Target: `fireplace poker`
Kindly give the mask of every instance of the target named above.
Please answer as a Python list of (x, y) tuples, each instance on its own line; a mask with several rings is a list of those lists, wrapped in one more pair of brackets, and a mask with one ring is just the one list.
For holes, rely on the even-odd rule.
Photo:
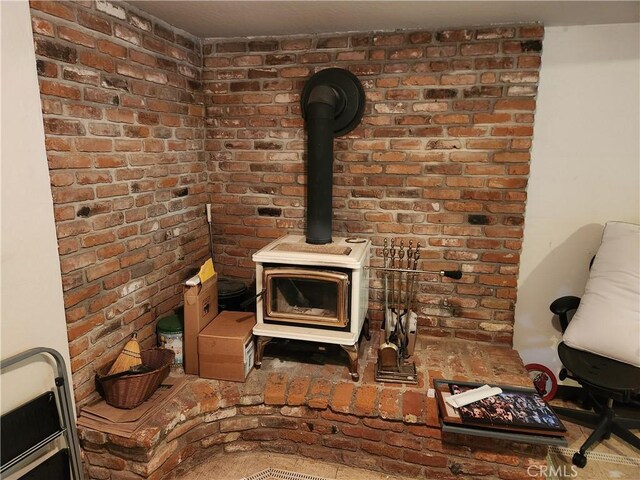
[(388, 288), (388, 280), (389, 272), (387, 271), (389, 259), (389, 250), (387, 246), (387, 240), (385, 237), (383, 251), (385, 283), (384, 284), (385, 306), (385, 342), (379, 347), (378, 356), (379, 366), (386, 370), (398, 368), (399, 359), (398, 346), (390, 341), (391, 333), (390, 323), (392, 314), (389, 310), (389, 301), (388, 297), (389, 293)]
[[(399, 274), (399, 282), (396, 301), (397, 308), (396, 309), (397, 323), (398, 321), (400, 333), (403, 334), (403, 325), (401, 321), (402, 313), (401, 307), (402, 305), (402, 292), (403, 278), (403, 274), (401, 271)], [(399, 260), (399, 267), (402, 268), (402, 266), (404, 255), (404, 242), (405, 241), (401, 240), (398, 254)]]
[[(420, 257), (420, 244), (418, 241), (414, 255), (413, 269), (414, 273), (411, 274), (412, 276), (410, 292), (410, 299), (408, 302), (408, 312), (410, 312), (413, 305), (415, 305), (415, 287), (417, 282), (415, 277), (418, 275), (417, 268)], [(409, 322), (409, 313), (407, 313), (407, 331), (410, 327)], [(407, 338), (408, 340), (408, 333)]]
[(405, 357), (408, 356), (408, 344), (410, 327), (411, 317), (411, 305), (413, 293), (413, 286), (415, 283), (415, 271), (417, 267), (417, 262), (420, 256), (419, 251), (420, 246), (419, 242), (415, 251), (412, 255), (412, 263), (408, 265), (408, 269), (413, 271), (405, 273), (408, 277), (406, 291), (406, 313), (403, 326), (405, 333), (403, 340), (402, 350)]
[[(413, 273), (407, 273), (406, 289), (405, 296), (405, 309), (407, 318), (409, 316), (410, 308), (410, 293), (411, 283), (413, 279)], [(411, 239), (409, 242), (409, 247), (407, 253), (407, 270), (415, 270), (415, 263), (413, 258), (414, 254), (413, 249), (413, 243)]]
[[(392, 318), (393, 308), (393, 304), (395, 297), (395, 271), (392, 270), (391, 277), (391, 305), (390, 318)], [(395, 269), (395, 256), (396, 252), (395, 245), (395, 239), (391, 238), (390, 259), (390, 263), (391, 269)], [(394, 328), (395, 330), (395, 323)]]
[(390, 320), (388, 317), (388, 278), (389, 272), (386, 270), (388, 266), (388, 257), (389, 253), (388, 246), (388, 242), (387, 238), (384, 239), (383, 254), (383, 264), (385, 269), (384, 274), (384, 305), (385, 309), (384, 313), (385, 329), (385, 342), (388, 343), (390, 334), (389, 324)]
[[(403, 313), (402, 309), (403, 303), (402, 299), (403, 287), (403, 281), (406, 276), (401, 270), (398, 274), (398, 286), (394, 300), (396, 307), (396, 322), (394, 330), (394, 336), (398, 346), (400, 358), (404, 356), (402, 352), (402, 347), (406, 333), (404, 330), (403, 319)], [(398, 267), (403, 271), (404, 247), (404, 241), (401, 239), (398, 254)]]

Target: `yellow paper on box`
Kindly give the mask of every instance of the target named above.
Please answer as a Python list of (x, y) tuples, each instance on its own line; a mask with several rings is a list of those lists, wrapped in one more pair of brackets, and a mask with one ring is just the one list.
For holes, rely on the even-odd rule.
[(215, 272), (213, 264), (212, 259), (208, 259), (202, 266), (199, 271), (198, 276), (200, 279), (201, 283), (203, 283), (210, 278), (215, 274)]

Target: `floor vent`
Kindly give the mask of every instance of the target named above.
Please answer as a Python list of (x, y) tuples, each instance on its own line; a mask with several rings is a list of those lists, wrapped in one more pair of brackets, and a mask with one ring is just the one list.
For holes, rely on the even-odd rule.
[[(587, 459), (597, 461), (617, 464), (621, 465), (640, 466), (640, 458), (617, 455), (597, 452), (587, 452), (586, 455)], [(555, 453), (571, 459), (576, 450), (564, 447), (550, 446), (549, 451), (550, 454)]]
[(240, 480), (326, 480), (325, 478), (304, 474), (286, 471), (277, 469), (270, 468), (263, 471), (242, 479)]

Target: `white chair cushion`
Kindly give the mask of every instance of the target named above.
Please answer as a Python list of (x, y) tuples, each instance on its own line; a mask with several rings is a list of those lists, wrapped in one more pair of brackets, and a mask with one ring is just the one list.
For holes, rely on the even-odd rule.
[(640, 225), (618, 222), (608, 222), (605, 227), (601, 244), (594, 260), (580, 305), (563, 336), (563, 340), (568, 346), (600, 355), (640, 367)]

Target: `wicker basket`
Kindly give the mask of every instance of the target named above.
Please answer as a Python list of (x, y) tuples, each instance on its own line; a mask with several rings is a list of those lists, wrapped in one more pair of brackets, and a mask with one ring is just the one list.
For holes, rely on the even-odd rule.
[(142, 361), (144, 365), (154, 369), (149, 372), (102, 380), (109, 370), (110, 366), (103, 368), (96, 373), (96, 383), (99, 391), (108, 404), (118, 408), (131, 409), (140, 405), (152, 395), (169, 373), (170, 367), (174, 360), (175, 353), (168, 349), (155, 348), (141, 352)]

